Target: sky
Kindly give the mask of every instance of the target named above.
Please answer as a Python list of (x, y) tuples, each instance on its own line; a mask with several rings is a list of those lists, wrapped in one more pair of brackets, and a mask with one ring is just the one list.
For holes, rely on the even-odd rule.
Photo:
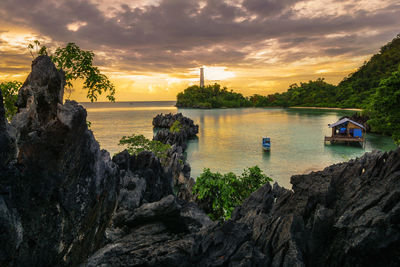
[[(115, 83), (117, 101), (140, 101), (175, 100), (177, 93), (199, 81), (199, 67), (204, 66), (206, 84), (217, 82), (246, 96), (257, 94), (265, 95), (286, 90), (290, 84), (304, 82), (321, 77), (328, 82), (336, 84), (359, 67), (374, 54), (379, 52), (379, 48), (400, 33), (400, 1), (396, 0), (204, 0), (134, 0), (128, 1), (88, 0), (84, 1), (68, 0), (0, 0), (0, 81), (16, 80), (24, 81), (29, 73), (32, 58), (27, 49), (27, 44), (37, 39), (52, 50), (73, 41), (84, 50), (92, 50), (96, 54), (94, 63)], [(80, 83), (75, 83), (75, 89), (69, 97), (78, 101), (86, 101), (86, 91), (82, 89)]]

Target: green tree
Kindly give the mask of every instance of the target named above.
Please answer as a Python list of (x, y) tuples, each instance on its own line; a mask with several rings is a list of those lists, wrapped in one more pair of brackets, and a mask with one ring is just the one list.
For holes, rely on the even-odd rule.
[(123, 136), (120, 140), (118, 145), (122, 145), (127, 146), (127, 149), (130, 154), (137, 154), (143, 151), (149, 151), (153, 152), (156, 156), (163, 160), (167, 158), (167, 155), (168, 151), (171, 147), (170, 145), (162, 143), (163, 142), (147, 139), (145, 136), (141, 135), (133, 134), (130, 136)]
[(370, 116), (370, 120), (368, 122), (372, 128), (372, 130), (386, 134), (392, 135), (395, 142), (400, 145), (400, 65), (398, 70), (392, 73), (390, 77), (381, 80), (380, 85), (377, 89), (367, 110), (367, 114)]
[[(79, 79), (83, 79), (83, 88), (87, 90), (87, 98), (92, 102), (97, 100), (98, 96), (103, 93), (107, 93), (106, 98), (110, 101), (115, 102), (115, 87), (108, 78), (108, 77), (101, 73), (98, 67), (93, 66), (94, 53), (91, 51), (86, 51), (81, 49), (74, 43), (69, 43), (63, 48), (57, 48), (54, 53), (49, 56), (59, 70), (65, 70), (66, 87), (67, 91), (71, 91), (74, 88), (72, 82)], [(18, 90), (21, 85), (21, 83), (17, 81), (13, 81), (9, 82), (2, 82), (1, 85), (7, 117), (9, 119), (15, 114), (17, 110), (15, 106)], [(47, 47), (43, 45), (37, 40), (27, 46), (28, 50), (32, 57), (33, 58), (42, 55), (48, 55)]]
[(17, 109), (15, 105), (18, 95), (18, 91), (22, 84), (21, 82), (15, 81), (12, 81), (8, 82), (1, 82), (0, 85), (0, 89), (2, 93), (3, 97), (3, 102), (5, 109), (5, 113), (7, 120), (11, 120), (12, 116), (16, 113)]
[(176, 106), (179, 107), (209, 108), (223, 108), (221, 107), (231, 108), (246, 107), (251, 106), (251, 102), (241, 94), (236, 92), (230, 91), (225, 87), (221, 88), (221, 85), (215, 83), (215, 84), (202, 87), (196, 86), (198, 85), (188, 87), (182, 92), (178, 93)]
[[(115, 87), (108, 78), (108, 77), (101, 73), (99, 69), (93, 65), (94, 53), (91, 51), (86, 51), (81, 49), (74, 43), (69, 43), (63, 48), (57, 48), (54, 53), (49, 56), (59, 70), (64, 70), (67, 90), (68, 89), (72, 90), (73, 86), (72, 82), (78, 79), (83, 79), (83, 88), (87, 90), (87, 98), (92, 102), (97, 100), (98, 96), (103, 93), (107, 93), (106, 98), (110, 101), (115, 102)], [(40, 42), (36, 41), (33, 44), (28, 44), (28, 49), (32, 50), (36, 46), (41, 48), (36, 50), (38, 55), (47, 55), (48, 53), (46, 46), (41, 46)], [(32, 51), (31, 54), (33, 56)]]
[(43, 45), (42, 46), (38, 40), (34, 40), (33, 43), (28, 44), (27, 48), (28, 48), (29, 53), (31, 54), (32, 58), (34, 58), (41, 55), (47, 55), (47, 47)]
[(346, 107), (367, 108), (372, 99), (373, 96), (377, 89), (380, 85), (380, 81), (389, 77), (392, 73), (396, 71), (400, 62), (400, 33), (392, 41), (381, 47), (380, 52), (374, 55), (358, 69), (358, 70), (342, 80), (337, 87), (337, 106), (342, 107)]
[(253, 192), (266, 183), (272, 181), (272, 179), (266, 176), (258, 166), (254, 166), (245, 170), (241, 176), (237, 176), (231, 172), (223, 175), (218, 172), (214, 173), (209, 170), (211, 169), (204, 169), (202, 174), (196, 179), (196, 183), (193, 189), (193, 192), (201, 202), (207, 204), (206, 211), (212, 220), (221, 220), (221, 221), (229, 219), (235, 207), (239, 205)]

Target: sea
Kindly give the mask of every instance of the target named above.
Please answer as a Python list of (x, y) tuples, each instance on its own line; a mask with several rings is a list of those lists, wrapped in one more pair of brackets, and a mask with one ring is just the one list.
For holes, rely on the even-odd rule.
[[(366, 152), (375, 150), (388, 151), (397, 147), (390, 137), (374, 134), (367, 134), (365, 146), (324, 143), (324, 136), (332, 134), (327, 124), (335, 122), (345, 115), (351, 115), (355, 111), (318, 109), (272, 108), (195, 109), (183, 109), (174, 107), (176, 101), (151, 101), (151, 102), (81, 103), (87, 110), (88, 115), (87, 119), (91, 122), (91, 128), (102, 149), (108, 150), (111, 156), (123, 150), (123, 146), (118, 145), (119, 140), (124, 136), (128, 136), (132, 134), (141, 134), (151, 139), (154, 133), (152, 123), (153, 117), (161, 113), (180, 113), (194, 120), (199, 126), (199, 132), (196, 138), (189, 141), (186, 156), (187, 161), (191, 166), (191, 175), (194, 179), (201, 174), (204, 168), (208, 168), (215, 172), (225, 173), (232, 172), (240, 175), (244, 169), (257, 165), (261, 168), (263, 172), (284, 187), (291, 188), (290, 177), (296, 174), (304, 174), (314, 171), (321, 170), (330, 165), (350, 160), (361, 156)], [(263, 137), (271, 137), (271, 151), (267, 152), (263, 151), (261, 144)]]

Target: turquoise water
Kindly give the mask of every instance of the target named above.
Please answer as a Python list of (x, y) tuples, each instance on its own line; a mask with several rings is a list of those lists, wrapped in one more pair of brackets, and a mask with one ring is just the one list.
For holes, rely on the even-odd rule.
[[(289, 179), (291, 175), (307, 173), (316, 170), (320, 170), (329, 165), (358, 157), (368, 151), (377, 150), (390, 150), (397, 147), (390, 138), (372, 134), (368, 135), (365, 147), (324, 144), (324, 135), (330, 135), (331, 131), (326, 124), (334, 122), (344, 115), (352, 115), (350, 111), (319, 110), (311, 109), (266, 109), (260, 108), (203, 110), (195, 109), (178, 109), (173, 106), (174, 102), (128, 102), (126, 103), (83, 103), (88, 111), (88, 119), (92, 124), (92, 129), (101, 146), (109, 151), (111, 155), (124, 149), (116, 144), (123, 135), (128, 135), (134, 132), (151, 138), (153, 134), (152, 119), (157, 113), (181, 112), (195, 121), (199, 126), (198, 138), (189, 141), (187, 152), (187, 160), (192, 168), (192, 177), (196, 177), (206, 168), (224, 173), (229, 171), (240, 174), (244, 168), (257, 165), (268, 175), (280, 184), (286, 187), (290, 187)], [(261, 147), (261, 140), (263, 136), (271, 137), (272, 148), (270, 152), (264, 152)]]

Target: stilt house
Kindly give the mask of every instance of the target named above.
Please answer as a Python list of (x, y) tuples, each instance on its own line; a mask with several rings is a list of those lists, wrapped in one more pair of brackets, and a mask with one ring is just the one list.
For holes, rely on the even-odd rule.
[(328, 124), (329, 128), (332, 128), (332, 136), (327, 136), (325, 137), (325, 141), (336, 142), (358, 142), (363, 143), (365, 140), (365, 132), (366, 130), (364, 126), (348, 118), (344, 118), (332, 124)]

